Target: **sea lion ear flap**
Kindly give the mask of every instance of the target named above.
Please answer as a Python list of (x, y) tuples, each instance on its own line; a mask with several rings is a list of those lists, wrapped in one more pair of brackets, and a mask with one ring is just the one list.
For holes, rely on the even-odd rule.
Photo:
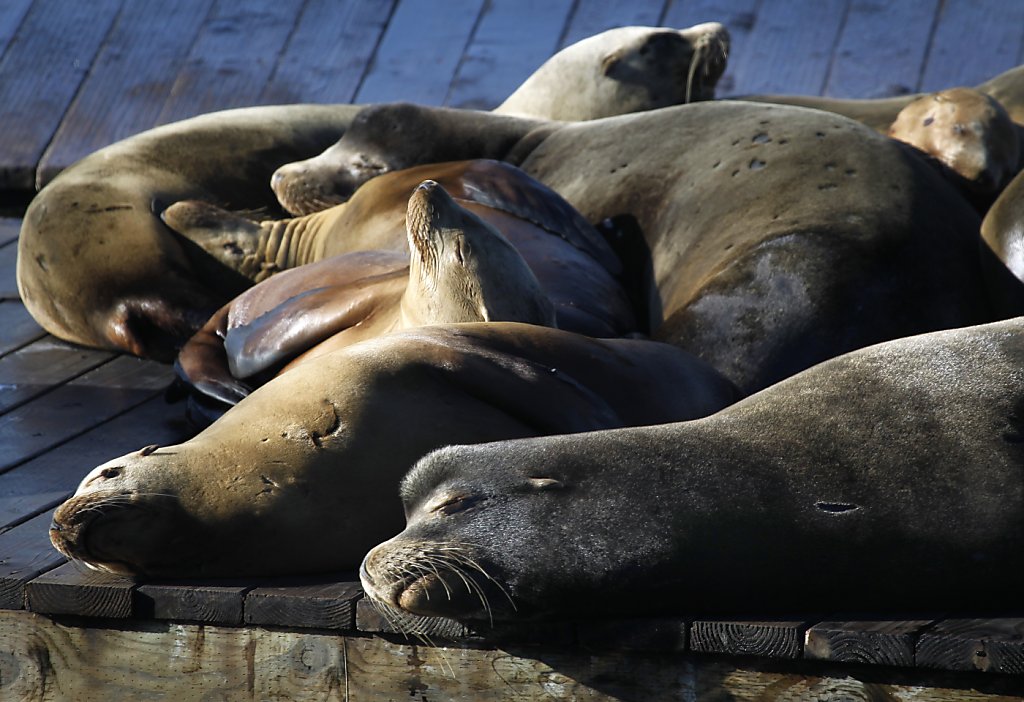
[(620, 48), (604, 56), (601, 62), (602, 75), (609, 77), (623, 59), (623, 52)]
[(565, 487), (563, 483), (557, 479), (542, 477), (532, 477), (527, 479), (530, 486), (536, 490), (546, 490), (561, 489)]

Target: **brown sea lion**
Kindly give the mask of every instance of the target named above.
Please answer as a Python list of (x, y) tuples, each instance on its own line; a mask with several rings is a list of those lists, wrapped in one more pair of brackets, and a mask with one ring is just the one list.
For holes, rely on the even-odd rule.
[(437, 182), (427, 180), (417, 186), (409, 199), (406, 221), (409, 255), (380, 251), (352, 252), (289, 270), (250, 289), (220, 310), (183, 348), (176, 362), (177, 373), (191, 386), (222, 402), (233, 404), (249, 393), (248, 389), (285, 365), (289, 368), (339, 348), (398, 329), (434, 324), (500, 321), (556, 326), (555, 308), (525, 260), (497, 229), (456, 203)]
[(1004, 108), (993, 97), (969, 88), (954, 88), (918, 98), (902, 109), (889, 129), (889, 136), (914, 146), (944, 165), (961, 178), (967, 194), (983, 201), (985, 209), (1020, 169), (1018, 126), (1012, 122)]
[(360, 571), (366, 596), (401, 614), (454, 617), (486, 628), (490, 618), (668, 612), (685, 615), (857, 611), (880, 613), (977, 609), (982, 582), (985, 607), (1017, 607), (1024, 581), (1024, 321), (1017, 320), (902, 339), (854, 352), (814, 367), (704, 419), (674, 424), (442, 449), (422, 459), (401, 483), (408, 524), (403, 532), (369, 552)]
[(276, 208), (274, 197), (264, 181), (281, 163), (315, 154), (338, 139), (360, 108), (347, 105), (329, 106), (297, 105), (232, 110), (199, 117), (154, 129), (104, 148), (71, 166), (40, 191), (27, 210), (20, 235), (17, 270), (19, 292), (30, 313), (50, 333), (73, 342), (170, 360), (178, 347), (219, 307), (250, 284), (169, 230), (156, 215), (177, 199), (206, 199), (239, 208)]
[(596, 340), (555, 329), (511, 323), (477, 323), (404, 330), (360, 343), (310, 361), (260, 387), (197, 437), (176, 446), (144, 449), (99, 466), (85, 478), (75, 495), (56, 510), (50, 538), (61, 552), (102, 570), (164, 576), (227, 576), (313, 573), (356, 567), (368, 548), (402, 528), (402, 510), (395, 490), (401, 477), (426, 451), (446, 445), (662, 422), (705, 415), (736, 399), (735, 389), (709, 366), (670, 346), (640, 340)]
[[(609, 30), (576, 43), (553, 55), (492, 113), (520, 117), (539, 127), (543, 120), (586, 120), (713, 98), (715, 85), (725, 68), (729, 42), (728, 33), (720, 23), (706, 23), (682, 30), (654, 27), (625, 27)], [(283, 208), (295, 214), (309, 214), (346, 201), (360, 184), (382, 173), (425, 163), (477, 158), (505, 158), (525, 135), (522, 121), (491, 119), (480, 129), (472, 111), (424, 110), (419, 106), (400, 103), (370, 106), (356, 118), (350, 135), (313, 158), (284, 165), (274, 173), (271, 184)]]

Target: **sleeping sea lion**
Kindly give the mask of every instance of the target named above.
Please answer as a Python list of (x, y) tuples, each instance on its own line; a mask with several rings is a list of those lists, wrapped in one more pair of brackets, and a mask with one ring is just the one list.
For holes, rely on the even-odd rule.
[(498, 230), (456, 203), (437, 182), (428, 180), (418, 185), (409, 199), (406, 223), (410, 255), (378, 251), (352, 252), (289, 270), (250, 289), (220, 310), (183, 348), (176, 362), (177, 374), (198, 391), (230, 405), (247, 395), (251, 386), (288, 363), (287, 369), (330, 351), (398, 329), (434, 324), (503, 321), (555, 326), (555, 308), (524, 259)]
[(43, 328), (62, 339), (90, 346), (118, 350), (170, 361), (176, 350), (218, 307), (251, 284), (170, 231), (156, 215), (168, 205), (182, 199), (205, 199), (241, 209), (276, 208), (276, 201), (264, 180), (282, 163), (316, 154), (338, 139), (360, 108), (355, 106), (294, 105), (231, 110), (198, 117), (153, 129), (100, 150), (66, 169), (36, 195), (25, 214), (18, 245), (17, 282), (23, 302)]
[(657, 27), (625, 27), (612, 29), (580, 41), (554, 54), (491, 114), (517, 116), (529, 122), (492, 119), (480, 130), (473, 112), (436, 109), (424, 111), (420, 106), (400, 103), (370, 106), (355, 119), (350, 135), (313, 158), (284, 165), (274, 173), (271, 184), (283, 208), (296, 215), (308, 214), (345, 201), (360, 184), (383, 173), (420, 164), (474, 158), (505, 158), (524, 136), (523, 125), (542, 126), (542, 120), (586, 120), (713, 98), (715, 85), (725, 68), (729, 42), (728, 33), (720, 23), (707, 23), (680, 30)]
[(260, 387), (193, 439), (173, 447), (149, 447), (101, 465), (86, 476), (75, 495), (56, 510), (50, 538), (61, 552), (102, 570), (172, 577), (266, 575), (326, 572), (355, 567), (369, 548), (401, 528), (402, 510), (395, 490), (402, 475), (427, 451), (445, 445), (663, 422), (705, 415), (736, 399), (735, 389), (709, 366), (670, 346), (640, 340), (595, 340), (560, 330), (513, 323), (476, 323), (400, 330), (312, 360)]
[(450, 617), (485, 626), (489, 620), (559, 614), (725, 614), (860, 611), (886, 613), (1018, 606), (1024, 579), (1024, 321), (1015, 320), (900, 339), (827, 361), (703, 419), (682, 423), (442, 449), (423, 458), (401, 483), (408, 524), (403, 532), (369, 552), (360, 571), (365, 594), (384, 608), (417, 615)]

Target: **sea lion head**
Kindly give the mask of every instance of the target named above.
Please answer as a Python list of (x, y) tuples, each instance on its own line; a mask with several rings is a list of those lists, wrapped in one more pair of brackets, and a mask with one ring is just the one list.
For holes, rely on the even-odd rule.
[(577, 42), (553, 56), (495, 111), (503, 113), (574, 121), (595, 119), (713, 98), (715, 86), (725, 69), (729, 45), (729, 34), (722, 24), (711, 22), (680, 30), (660, 27), (623, 27), (609, 30)]
[(932, 156), (965, 179), (972, 190), (994, 198), (1019, 171), (1018, 130), (1001, 104), (990, 96), (973, 89), (960, 87), (923, 96), (908, 104), (898, 115), (889, 130), (889, 136), (909, 144)]
[(554, 307), (522, 256), (497, 229), (460, 205), (435, 181), (427, 180), (417, 186), (409, 200), (406, 223), (410, 250), (409, 284), (401, 303), (402, 316), (406, 326), (429, 324), (485, 321), (514, 321), (556, 327)]

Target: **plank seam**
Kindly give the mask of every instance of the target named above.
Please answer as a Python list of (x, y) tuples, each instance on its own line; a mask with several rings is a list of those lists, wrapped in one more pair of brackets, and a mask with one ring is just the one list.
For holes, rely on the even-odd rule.
[(364, 69), (351, 95), (350, 99), (355, 100), (360, 93), (365, 81), (370, 74), (376, 62), (380, 47), (384, 38), (397, 10), (398, 0), (391, 0), (391, 6), (386, 20), (381, 30), (378, 35), (372, 51), (364, 67)]
[(847, 0), (844, 10), (843, 15), (836, 33), (832, 41), (832, 50), (822, 82), (817, 93), (819, 95), (824, 95), (828, 87), (836, 61), (837, 51), (842, 37), (847, 25), (851, 10), (851, 6), (854, 0)]
[(28, 3), (21, 17), (18, 21), (18, 25), (12, 34), (11, 37), (3, 51), (0, 55), (0, 64), (2, 64), (11, 48), (19, 39), (21, 32), (22, 26), (30, 12), (32, 7), (32, 3)]
[(449, 85), (442, 103), (443, 105), (448, 106), (452, 95), (453, 88), (458, 78), (466, 59), (469, 47), (473, 44), (480, 26), (485, 16), (492, 9), (492, 0), (484, 0), (481, 6), (471, 31), (462, 49), (459, 60), (452, 75)]
[(278, 70), (280, 66), (281, 60), (288, 50), (305, 14), (309, 8), (310, 4), (313, 0), (305, 0), (300, 11), (295, 14), (293, 24), (286, 38), (281, 44), (274, 61), (274, 67), (269, 73), (266, 81), (259, 93), (261, 103), (263, 100), (268, 88), (272, 85), (276, 78)]
[(914, 88), (914, 92), (919, 92), (926, 72), (927, 67), (931, 59), (931, 55), (934, 44), (935, 37), (940, 20), (946, 9), (946, 0), (939, 0), (939, 4), (933, 17), (919, 73)]
[(576, 14), (579, 8), (580, 0), (573, 0), (571, 8), (567, 15), (566, 20), (559, 35), (556, 45), (559, 49), (564, 48), (566, 39), (573, 22)]
[[(117, 356), (112, 357), (98, 362), (93, 365), (84, 368), (80, 371), (39, 391), (38, 393), (31, 395), (7, 407), (0, 410), (0, 416), (19, 408), (81, 377), (87, 373), (94, 371), (101, 367), (115, 360)], [(19, 350), (45, 339), (45, 334), (42, 338), (21, 347)]]
[(45, 504), (45, 506), (36, 509), (32, 511), (26, 516), (18, 517), (4, 525), (0, 529), (0, 536), (8, 532), (26, 522), (31, 520), (48, 511), (53, 509), (73, 495), (73, 492), (68, 491), (61, 497)]

